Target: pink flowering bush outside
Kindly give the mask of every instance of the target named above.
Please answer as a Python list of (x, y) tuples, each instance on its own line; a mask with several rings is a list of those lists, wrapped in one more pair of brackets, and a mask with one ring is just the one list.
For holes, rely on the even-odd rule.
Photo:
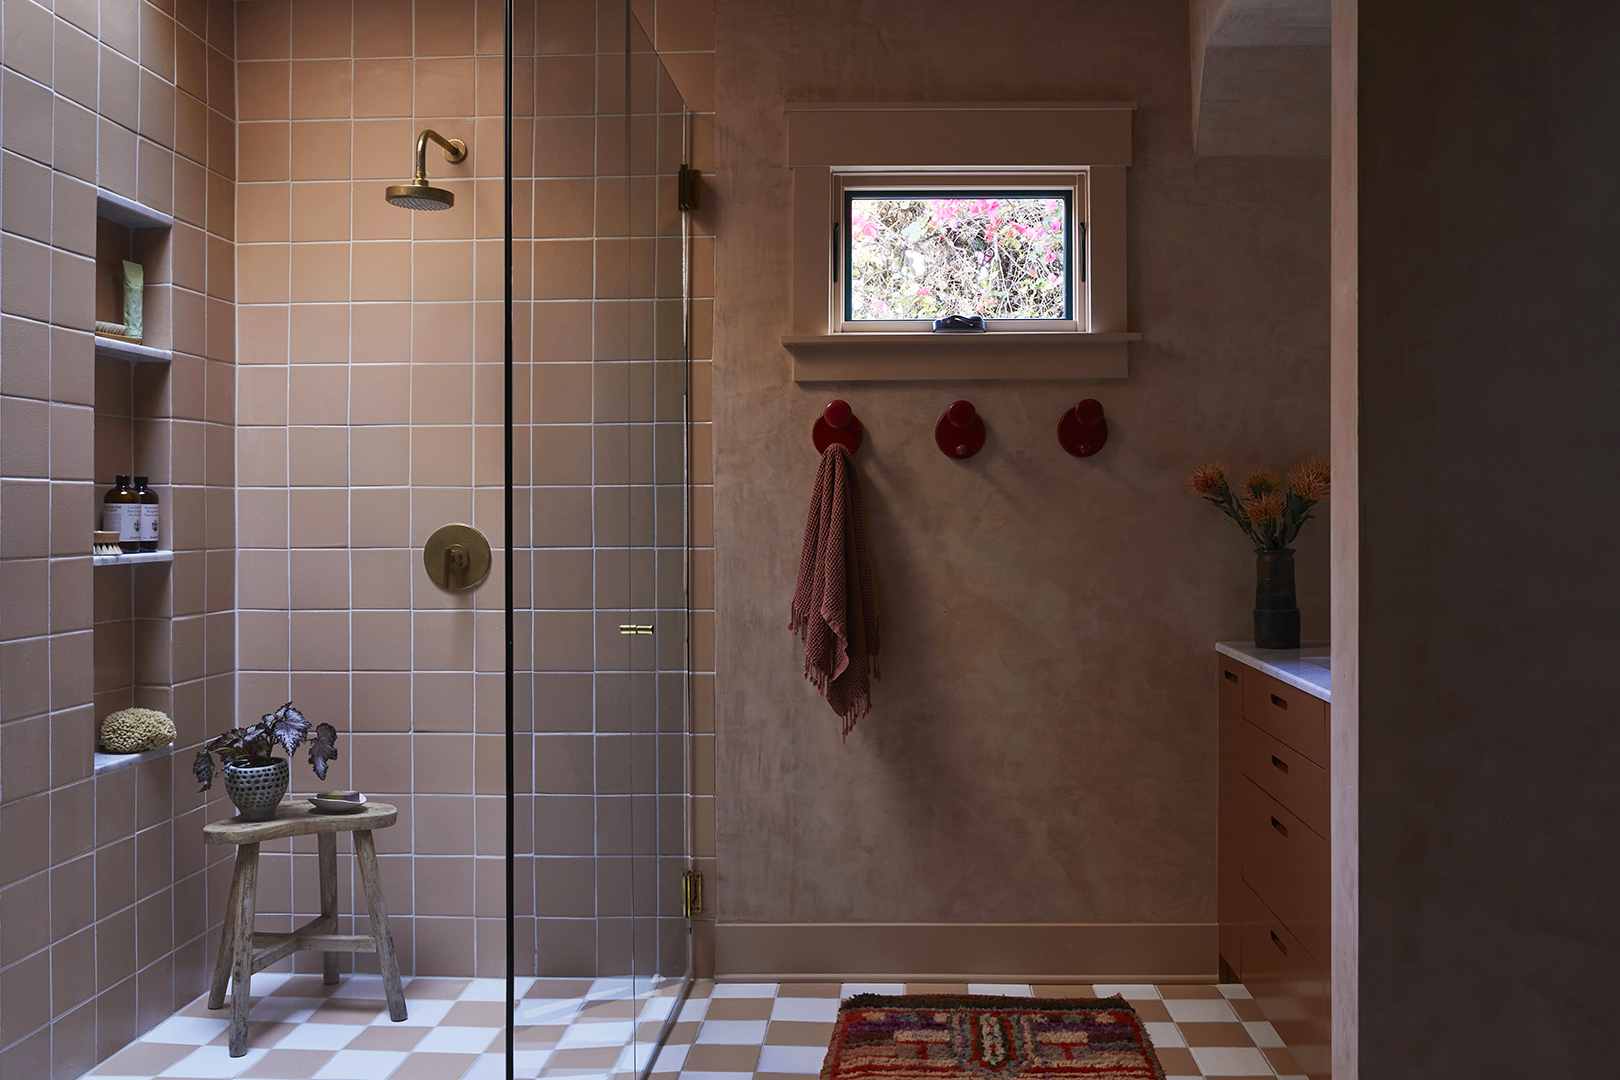
[(982, 316), (987, 319), (1061, 319), (1066, 317), (1064, 201), (1049, 197), (1001, 197), (856, 199), (851, 200), (850, 242), (850, 313), (853, 320), (937, 319), (954, 314)]

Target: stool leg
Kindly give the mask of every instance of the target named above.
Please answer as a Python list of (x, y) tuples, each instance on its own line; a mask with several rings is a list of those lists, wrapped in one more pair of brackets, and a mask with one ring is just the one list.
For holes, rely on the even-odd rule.
[(381, 887), (377, 859), (371, 830), (356, 830), (353, 834), (355, 855), (359, 866), (361, 881), (366, 895), (376, 948), (392, 1020), (398, 1022), (407, 1019), (407, 1011)]
[(207, 1004), (208, 1009), (223, 1008), (225, 992), (234, 960), (234, 939), (238, 910), (240, 903), (240, 886), (242, 874), (242, 855), (239, 847), (234, 873), (225, 910), (219, 949)]
[(236, 930), (233, 937), (232, 1010), (229, 1032), (229, 1053), (232, 1058), (244, 1056), (247, 1051), (247, 1030), (251, 983), (255, 908), (256, 874), (260, 847), (258, 843), (241, 844), (238, 849)]
[[(335, 919), (337, 911), (336, 833), (318, 833), (318, 856), (321, 914), (323, 918)], [(334, 985), (338, 983), (339, 952), (327, 951), (323, 953), (323, 981), (325, 985)], [(335, 926), (329, 933), (337, 932)]]

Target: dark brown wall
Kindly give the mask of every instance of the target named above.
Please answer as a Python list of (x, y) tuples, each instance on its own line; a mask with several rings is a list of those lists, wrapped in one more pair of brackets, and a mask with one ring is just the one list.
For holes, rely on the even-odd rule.
[[(1620, 112), (1610, 45), (1620, 34), (1620, 10), (1584, 2), (1408, 4), (1405, 0), (1359, 0), (1359, 413), (1360, 513), (1360, 1076), (1370, 1078), (1530, 1077), (1613, 1072), (1614, 962), (1620, 943), (1612, 906), (1620, 884), (1620, 784), (1612, 671), (1620, 640), (1616, 461), (1620, 459), (1620, 325), (1614, 317), (1620, 207), (1613, 194)], [(1487, 1037), (1546, 1022), (1543, 1038)]]

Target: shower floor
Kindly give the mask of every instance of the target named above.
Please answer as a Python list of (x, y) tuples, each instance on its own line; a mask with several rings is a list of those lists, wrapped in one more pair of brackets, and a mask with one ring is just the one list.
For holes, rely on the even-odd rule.
[[(335, 987), (324, 986), (320, 976), (261, 973), (253, 977), (248, 1054), (232, 1059), (227, 1046), (228, 1010), (209, 1010), (202, 996), (94, 1069), (97, 1080), (151, 1080), (156, 1077), (273, 1080), (504, 1080), (504, 1022), (505, 986), (503, 979), (416, 978), (404, 981), (410, 1019), (397, 1024), (390, 1021), (379, 976), (346, 974)], [(675, 1004), (681, 980), (640, 980), (639, 988), (628, 978), (560, 980), (517, 979), (519, 1001), (514, 1064), (517, 1077), (616, 1077), (633, 1080), (650, 1056), (663, 1021)]]
[[(500, 1080), (504, 1075), (501, 1021), (505, 990), (501, 979), (413, 979), (405, 987), (412, 1017), (401, 1025), (390, 1022), (377, 976), (346, 975), (338, 987), (324, 987), (318, 976), (255, 975), (249, 1054), (229, 1059), (224, 1011), (209, 1011), (201, 998), (98, 1067), (99, 1080), (147, 1080), (158, 1077), (276, 1080)], [(719, 983), (696, 981), (654, 1065), (652, 1080), (801, 1080), (819, 1074), (840, 999), (855, 993), (969, 993), (1059, 997), (1124, 995), (1144, 1020), (1169, 1080), (1305, 1080), (1294, 1060), (1241, 985), (1052, 986), (1023, 984)], [(521, 979), (515, 1065), (517, 1077), (635, 1080), (680, 992), (678, 979), (637, 986), (623, 978), (591, 980)]]

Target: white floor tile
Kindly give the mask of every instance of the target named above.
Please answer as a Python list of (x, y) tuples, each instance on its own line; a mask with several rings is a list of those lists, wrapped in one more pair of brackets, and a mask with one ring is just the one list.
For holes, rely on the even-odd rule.
[(672, 1072), (680, 1070), (688, 1055), (690, 1048), (687, 1044), (666, 1044), (660, 1049), (654, 1064), (653, 1072)]
[(237, 1058), (230, 1058), (228, 1046), (204, 1046), (170, 1066), (159, 1075), (166, 1077), (219, 1078), (234, 1077), (254, 1064), (268, 1052), (268, 1048), (250, 1048), (246, 1054)]
[(1239, 1020), (1230, 1005), (1223, 999), (1171, 998), (1163, 1001), (1173, 1020), (1180, 1022), (1225, 1022), (1234, 1023)]
[[(463, 1076), (462, 1080), (505, 1080), (505, 1063), (503, 1054), (482, 1054)], [(537, 1072), (527, 1073), (514, 1069), (516, 1076), (537, 1076)]]
[(1258, 1049), (1242, 1047), (1193, 1047), (1190, 1051), (1205, 1077), (1224, 1076), (1246, 1076), (1263, 1075), (1272, 1070), (1269, 1062)]
[(775, 996), (779, 987), (778, 983), (717, 983), (714, 987), (711, 996), (715, 998), (734, 998), (738, 997), (757, 998), (770, 998)]
[(827, 1052), (827, 1047), (778, 1046), (762, 1046), (757, 1071), (761, 1072), (815, 1075), (820, 1074)]
[(990, 996), (1029, 997), (1033, 994), (1031, 984), (999, 984), (969, 983), (968, 992), (975, 995)]
[[(437, 1026), (457, 1003), (453, 1000), (441, 999), (408, 999), (407, 1004), (408, 1018), (397, 1023), (401, 1025), (418, 1026)], [(394, 1024), (387, 1011), (382, 1011), (374, 1022), (378, 1024)]]
[(322, 999), (314, 999), (290, 997), (267, 997), (254, 1002), (250, 1010), (250, 1020), (257, 1022), (278, 1023), (300, 1023), (308, 1019), (322, 1003)]
[(1259, 1021), (1261, 1022), (1244, 1022), (1244, 1026), (1257, 1047), (1282, 1047), (1286, 1045), (1269, 1022)]
[(634, 981), (628, 977), (597, 978), (586, 995), (589, 1000), (615, 1000), (632, 996), (635, 990)]
[(637, 1014), (639, 1019), (644, 1022), (664, 1019), (669, 1016), (679, 998), (667, 995), (655, 995), (643, 1000)]
[(770, 1019), (781, 1021), (810, 1022), (828, 1023), (836, 1021), (839, 1003), (838, 999), (828, 998), (808, 998), (778, 997), (774, 1002)]
[(1162, 1022), (1147, 1022), (1142, 1025), (1147, 1031), (1154, 1047), (1159, 1048), (1182, 1048), (1186, 1045), (1183, 1037), (1174, 1023)]
[(550, 1025), (571, 1023), (578, 1014), (583, 1004), (582, 999), (573, 998), (569, 999), (526, 999), (519, 1002), (517, 1014), (519, 1024), (526, 1025), (546, 1024)]
[(700, 1044), (759, 1045), (765, 1041), (768, 1025), (768, 1021), (727, 1021), (705, 1020), (699, 1030), (695, 1041)]
[(456, 1053), (461, 1054), (471, 1053), (480, 1054), (485, 1053), (503, 1029), (497, 1028), (449, 1026), (439, 1026), (430, 1030), (414, 1048), (414, 1052)]
[(251, 977), (251, 993), (255, 996), (268, 995), (280, 987), (292, 977), (290, 973), (274, 972), (258, 972)]
[(365, 1030), (365, 1026), (316, 1023), (303, 1023), (287, 1034), (276, 1045), (277, 1049), (340, 1050)]
[(1227, 999), (1251, 999), (1252, 995), (1242, 983), (1233, 983), (1231, 984), (1217, 984), (1217, 988)]
[[(460, 996), (461, 1001), (505, 1001), (506, 997), (505, 979), (485, 978), (478, 978), (473, 980)], [(520, 998), (525, 987), (516, 991)]]
[(408, 1056), (406, 1052), (396, 1051), (341, 1050), (330, 1059), (315, 1074), (316, 1080), (385, 1080)]
[(181, 1016), (173, 1016), (159, 1024), (143, 1037), (145, 1041), (185, 1045), (203, 1046), (229, 1028), (229, 1013), (228, 1008), (222, 1012), (222, 1018)]
[(906, 993), (905, 983), (843, 983), (841, 989), (841, 997), (847, 998), (856, 994), (864, 993), (890, 995), (902, 995)]
[(571, 1024), (558, 1041), (557, 1048), (607, 1047), (626, 1045), (635, 1035), (635, 1024), (631, 1021), (600, 1021), (596, 1022)]
[(690, 1022), (702, 1020), (705, 1016), (708, 1004), (708, 998), (688, 998), (683, 1005), (678, 1017), (678, 1022)]
[(1161, 997), (1157, 987), (1149, 984), (1095, 984), (1093, 988), (1096, 997), (1101, 998), (1112, 996), (1118, 994), (1129, 1000), (1153, 1000)]

